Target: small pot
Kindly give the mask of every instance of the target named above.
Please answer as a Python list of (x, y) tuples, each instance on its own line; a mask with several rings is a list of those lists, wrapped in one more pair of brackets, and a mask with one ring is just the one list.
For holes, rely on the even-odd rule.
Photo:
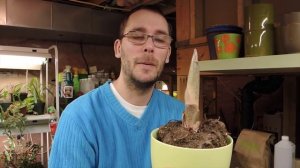
[(1, 108), (2, 106), (3, 111), (6, 111), (8, 107), (13, 103), (10, 102), (8, 103), (0, 103)]
[(20, 111), (23, 115), (24, 117), (27, 113), (28, 115), (28, 112), (26, 108), (27, 107), (24, 107), (20, 109)]
[(39, 102), (35, 104), (33, 110), (33, 111), (37, 113), (37, 115), (43, 115), (44, 113), (45, 103)]
[(193, 168), (197, 168), (201, 167), (208, 168), (229, 168), (231, 160), (233, 145), (233, 139), (228, 135), (228, 140), (229, 144), (225, 146), (217, 148), (205, 149), (196, 149), (180, 147), (175, 146), (164, 143), (156, 139), (157, 137), (157, 133), (158, 129), (154, 129), (151, 133), (151, 157), (152, 167), (155, 168), (165, 167), (180, 168), (184, 167)]
[(26, 97), (27, 99), (27, 95), (29, 94), (25, 93), (20, 93), (20, 100), (19, 99), (18, 97), (13, 95), (12, 93), (11, 96), (11, 102), (13, 102), (13, 100), (17, 101), (23, 101)]

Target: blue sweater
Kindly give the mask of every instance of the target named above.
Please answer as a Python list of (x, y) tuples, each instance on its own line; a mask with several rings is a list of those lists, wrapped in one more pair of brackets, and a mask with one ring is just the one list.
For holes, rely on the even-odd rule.
[(184, 109), (184, 104), (173, 98), (155, 89), (150, 101), (142, 117), (138, 119), (125, 110), (124, 108), (118, 101), (111, 90), (108, 82), (96, 89), (78, 98), (68, 105), (61, 116), (51, 149), (49, 164), (49, 168), (94, 168), (98, 167), (105, 168), (151, 168), (150, 147), (150, 134), (152, 130), (165, 124), (171, 120), (180, 120)]

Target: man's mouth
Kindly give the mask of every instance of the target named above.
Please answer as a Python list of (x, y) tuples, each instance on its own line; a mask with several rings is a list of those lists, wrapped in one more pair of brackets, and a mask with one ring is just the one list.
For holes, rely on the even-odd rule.
[(153, 67), (157, 66), (157, 64), (156, 60), (152, 59), (138, 59), (140, 60), (136, 60), (136, 64), (139, 65), (143, 65), (149, 67), (147, 66), (151, 67), (149, 66)]
[(148, 65), (155, 66), (155, 64), (151, 62), (142, 62), (137, 64), (141, 64)]
[(154, 63), (150, 62), (140, 62), (136, 64), (142, 69), (145, 70), (150, 70), (154, 68), (155, 68), (156, 65)]

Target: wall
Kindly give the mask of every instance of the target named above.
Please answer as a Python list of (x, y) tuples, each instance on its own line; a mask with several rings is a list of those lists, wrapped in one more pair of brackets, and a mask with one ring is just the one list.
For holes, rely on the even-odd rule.
[[(99, 70), (103, 69), (119, 73), (120, 68), (120, 61), (114, 57), (113, 44), (110, 46), (103, 46), (95, 44), (82, 44), (82, 52), (81, 49), (81, 44), (77, 43), (67, 42), (45, 41), (41, 40), (15, 39), (0, 39), (0, 45), (18, 46), (43, 48), (47, 48), (53, 45), (57, 45), (58, 49), (59, 63), (59, 71), (63, 70), (65, 65), (69, 65), (74, 66), (85, 68), (86, 66), (83, 57), (84, 56), (89, 66), (97, 66)], [(51, 65), (53, 65), (55, 61), (52, 61), (49, 66), (49, 68), (53, 68)], [(54, 74), (51, 73), (50, 75), (52, 78)], [(48, 72), (54, 72), (52, 70)]]

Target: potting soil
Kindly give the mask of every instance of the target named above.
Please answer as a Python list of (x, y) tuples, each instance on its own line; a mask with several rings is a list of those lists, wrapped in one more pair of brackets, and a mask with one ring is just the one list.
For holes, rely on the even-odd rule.
[(165, 125), (159, 128), (157, 135), (157, 139), (165, 143), (172, 145), (181, 147), (194, 148), (199, 148), (203, 149), (208, 148), (215, 148), (225, 146), (229, 143), (228, 138), (228, 132), (224, 123), (217, 119), (208, 119), (203, 121), (202, 121), (197, 132), (190, 129), (183, 127), (182, 121), (171, 121)]

